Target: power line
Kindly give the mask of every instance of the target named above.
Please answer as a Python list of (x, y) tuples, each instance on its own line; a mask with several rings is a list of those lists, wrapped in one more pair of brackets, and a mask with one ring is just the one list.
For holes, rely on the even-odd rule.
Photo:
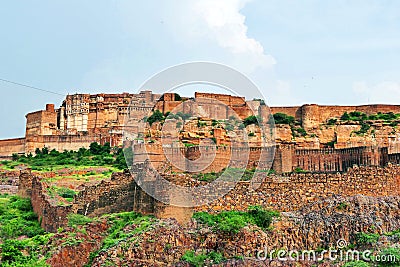
[(47, 90), (32, 86), (16, 82), (0, 78), (0, 82), (1, 81), (12, 84), (20, 86), (29, 88), (40, 91), (49, 93), (58, 95), (62, 96), (66, 96), (63, 94), (62, 94), (55, 92)]

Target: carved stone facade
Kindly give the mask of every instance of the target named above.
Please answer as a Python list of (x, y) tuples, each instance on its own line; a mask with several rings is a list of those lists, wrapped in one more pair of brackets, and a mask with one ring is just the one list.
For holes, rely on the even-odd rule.
[(68, 150), (77, 150), (82, 147), (89, 147), (90, 143), (95, 142), (103, 143), (108, 142), (113, 146), (118, 146), (122, 145), (122, 131), (126, 114), (131, 113), (130, 119), (138, 121), (149, 114), (153, 108), (160, 95), (154, 94), (150, 91), (142, 91), (138, 94), (131, 94), (127, 93), (117, 94), (80, 94), (68, 95), (59, 108), (55, 109), (54, 104), (47, 104), (45, 110), (28, 113), (26, 116), (26, 133), (24, 138), (0, 140), (0, 157), (10, 157), (13, 153), (22, 154), (34, 153), (36, 149), (46, 147), (50, 149), (55, 149), (59, 151)]

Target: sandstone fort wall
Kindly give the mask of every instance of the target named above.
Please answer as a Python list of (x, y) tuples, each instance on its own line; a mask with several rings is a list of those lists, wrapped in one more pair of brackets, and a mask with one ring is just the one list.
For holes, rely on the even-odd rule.
[[(232, 191), (213, 202), (195, 207), (196, 211), (218, 212), (224, 210), (245, 210), (251, 205), (260, 205), (266, 208), (282, 211), (296, 210), (312, 202), (335, 195), (352, 196), (360, 194), (368, 196), (400, 196), (400, 166), (390, 165), (386, 167), (357, 167), (351, 168), (345, 173), (293, 173), (289, 175), (267, 175), (263, 173), (257, 173), (256, 180), (260, 183), (242, 181), (237, 183)], [(45, 194), (46, 186), (39, 178), (25, 173), (20, 175), (21, 183), (20, 194), (30, 195), (34, 210), (38, 215), (44, 228), (53, 232), (59, 227), (65, 227), (67, 214), (73, 212), (91, 216), (97, 216), (105, 213), (134, 210), (146, 214), (154, 214), (160, 217), (170, 217), (175, 214), (187, 218), (191, 217), (189, 210), (162, 204), (146, 194), (137, 183), (138, 180), (145, 183), (151, 183), (154, 172), (150, 170), (146, 164), (135, 165), (134, 177), (127, 173), (113, 174), (112, 179), (87, 188), (76, 195), (72, 204), (68, 206), (59, 206)], [(168, 188), (160, 188), (160, 184), (153, 184), (154, 189), (169, 195), (167, 197), (180, 197), (172, 195)], [(203, 196), (212, 195), (216, 192), (211, 185)], [(177, 176), (176, 180), (182, 179)], [(217, 186), (224, 186), (222, 183)]]
[(15, 153), (20, 154), (24, 154), (25, 152), (25, 138), (13, 138), (15, 139), (10, 139), (0, 140), (0, 157), (8, 157)]

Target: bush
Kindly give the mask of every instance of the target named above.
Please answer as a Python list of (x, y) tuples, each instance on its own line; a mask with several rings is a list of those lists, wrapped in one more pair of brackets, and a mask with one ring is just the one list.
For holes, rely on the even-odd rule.
[(76, 194), (77, 193), (73, 190), (68, 188), (62, 187), (61, 188), (57, 188), (57, 193), (60, 197), (67, 198), (73, 198)]
[(248, 117), (243, 120), (243, 124), (246, 126), (251, 125), (253, 124), (258, 125), (261, 120), (259, 116), (255, 116), (253, 115)]
[(8, 262), (6, 263), (14, 262), (23, 257), (21, 250), (24, 248), (21, 246), (21, 242), (20, 242), (16, 240), (5, 240), (3, 244), (1, 244), (1, 258), (2, 262)]
[(307, 136), (307, 133), (305, 129), (300, 127), (301, 128), (292, 128), (292, 133), (294, 136), (298, 136), (298, 135), (303, 137)]
[(249, 215), (251, 216), (254, 223), (258, 226), (264, 229), (267, 229), (270, 225), (274, 217), (280, 217), (279, 212), (275, 211), (267, 210), (264, 209), (260, 206), (250, 206), (248, 210)]
[(151, 116), (147, 118), (147, 122), (151, 125), (150, 126), (155, 122), (163, 122), (165, 119), (164, 115), (158, 110), (155, 110)]
[(372, 127), (368, 124), (363, 122), (362, 121), (360, 130), (353, 132), (358, 135), (362, 135), (368, 132), (368, 130)]
[(224, 127), (226, 131), (233, 131), (234, 130), (234, 126), (231, 124), (227, 122), (225, 123), (225, 127)]
[(275, 124), (286, 124), (290, 125), (294, 124), (295, 120), (295, 118), (286, 114), (282, 113), (277, 113), (272, 115), (275, 121)]
[(337, 119), (330, 119), (327, 121), (327, 125), (336, 125), (337, 121)]
[(201, 253), (196, 255), (194, 251), (190, 250), (185, 252), (185, 253), (181, 258), (181, 260), (190, 264), (194, 266), (199, 267), (205, 266), (209, 264), (218, 264), (224, 261), (225, 261), (225, 259), (222, 254), (214, 251), (212, 251), (209, 253), (205, 254)]
[(239, 232), (246, 224), (251, 223), (256, 225), (264, 229), (268, 229), (273, 217), (278, 217), (279, 213), (275, 211), (265, 210), (259, 206), (250, 206), (247, 212), (235, 211), (224, 211), (217, 214), (210, 214), (206, 212), (199, 212), (194, 214), (193, 217), (200, 222), (214, 228), (214, 230), (221, 231), (225, 233), (231, 234), (235, 234)]
[(377, 243), (379, 239), (379, 234), (369, 233), (361, 232), (356, 234), (356, 241), (358, 245), (371, 245)]

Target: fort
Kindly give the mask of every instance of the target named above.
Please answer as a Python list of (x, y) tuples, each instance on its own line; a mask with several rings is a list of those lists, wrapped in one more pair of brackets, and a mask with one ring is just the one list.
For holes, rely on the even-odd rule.
[[(293, 117), (295, 124), (276, 123), (274, 129), (273, 149), (261, 145), (263, 134), (257, 125), (246, 126), (246, 130), (253, 135), (248, 137), (249, 147), (245, 152), (249, 154), (249, 168), (270, 166), (279, 173), (284, 173), (299, 169), (317, 172), (342, 172), (355, 164), (361, 166), (385, 166), (390, 159), (398, 160), (400, 150), (400, 132), (397, 127), (400, 119), (396, 114), (400, 114), (400, 105), (329, 106), (307, 105), (292, 107), (266, 107), (261, 100), (247, 100), (243, 97), (228, 95), (196, 92), (193, 98), (182, 97), (174, 93), (154, 94), (150, 91), (142, 91), (137, 94), (82, 94), (68, 95), (57, 110), (53, 104), (47, 104), (45, 110), (28, 113), (26, 117), (26, 132), (23, 138), (0, 140), (0, 157), (11, 157), (14, 153), (27, 155), (45, 147), (59, 151), (70, 150), (77, 150), (82, 147), (88, 148), (91, 142), (105, 143), (109, 142), (111, 146), (132, 146), (136, 156), (134, 163), (142, 163), (148, 158), (158, 168), (171, 158), (178, 158), (182, 156), (191, 160), (193, 171), (197, 168), (193, 160), (203, 155), (203, 159), (212, 157), (216, 158), (205, 171), (220, 171), (231, 163), (230, 159), (240, 157), (243, 153), (231, 144), (232, 140), (227, 129), (228, 122), (232, 125), (253, 115), (258, 116), (262, 123), (269, 121), (271, 116), (278, 113)], [(164, 114), (188, 114), (195, 119), (184, 121), (179, 139), (197, 147), (169, 147), (161, 142), (162, 137), (174, 135), (177, 131), (175, 127), (180, 122), (166, 118), (165, 123), (156, 123), (148, 129), (147, 139), (139, 131), (139, 127), (146, 128), (145, 120), (155, 109)], [(342, 114), (355, 112), (364, 113), (368, 121), (341, 121)], [(368, 116), (373, 116), (377, 114), (393, 114), (395, 119), (388, 121), (380, 119), (368, 120)], [(201, 140), (212, 138), (218, 146), (201, 149)], [(129, 127), (130, 136), (124, 136), (124, 127)], [(363, 124), (368, 124), (368, 130), (360, 134)], [(260, 158), (264, 150), (268, 150), (266, 159)], [(220, 125), (213, 125), (217, 120)], [(272, 158), (274, 162), (266, 162)]]
[[(107, 213), (133, 210), (146, 214), (153, 214), (160, 218), (173, 217), (181, 222), (187, 221), (194, 211), (218, 212), (222, 210), (246, 210), (251, 204), (281, 211), (292, 211), (319, 200), (337, 195), (350, 196), (361, 194), (367, 196), (398, 196), (400, 192), (400, 133), (396, 127), (399, 122), (400, 106), (382, 105), (358, 106), (350, 107), (306, 105), (299, 107), (267, 107), (259, 100), (246, 101), (244, 97), (204, 93), (196, 93), (194, 98), (185, 98), (173, 93), (167, 93), (161, 96), (145, 91), (135, 94), (69, 95), (58, 110), (50, 103), (45, 110), (27, 114), (26, 138), (0, 141), (1, 156), (9, 156), (15, 153), (25, 154), (34, 153), (36, 149), (45, 147), (58, 150), (73, 150), (89, 146), (91, 142), (107, 143), (125, 148), (131, 147), (134, 153), (133, 162), (128, 162), (130, 172), (114, 173), (110, 178), (81, 188), (70, 203), (60, 205), (47, 194), (49, 185), (40, 175), (32, 174), (29, 169), (20, 172), (18, 194), (29, 197), (44, 229), (53, 232), (66, 225), (68, 213), (77, 213), (92, 217)], [(192, 187), (203, 186), (205, 182), (193, 178), (195, 173), (219, 173), (229, 168), (244, 168), (254, 170), (254, 179), (250, 181), (239, 180), (230, 192), (208, 203), (200, 202), (194, 209), (167, 205), (151, 196), (151, 192), (160, 192), (169, 200), (179, 197), (165, 184), (155, 182), (158, 175), (173, 183)], [(260, 130), (277, 115), (289, 118), (288, 122), (277, 120), (272, 137), (264, 146), (266, 138)], [(246, 133), (247, 146), (233, 140), (243, 129)], [(347, 114), (363, 116), (363, 120), (343, 118)], [(157, 111), (161, 111), (151, 124), (145, 122)], [(205, 194), (211, 196), (216, 192), (212, 185)], [(129, 135), (124, 135), (124, 127), (129, 127)], [(228, 185), (218, 183), (217, 186), (223, 187)], [(258, 121), (250, 120), (253, 115)], [(246, 163), (241, 165), (242, 157)]]

